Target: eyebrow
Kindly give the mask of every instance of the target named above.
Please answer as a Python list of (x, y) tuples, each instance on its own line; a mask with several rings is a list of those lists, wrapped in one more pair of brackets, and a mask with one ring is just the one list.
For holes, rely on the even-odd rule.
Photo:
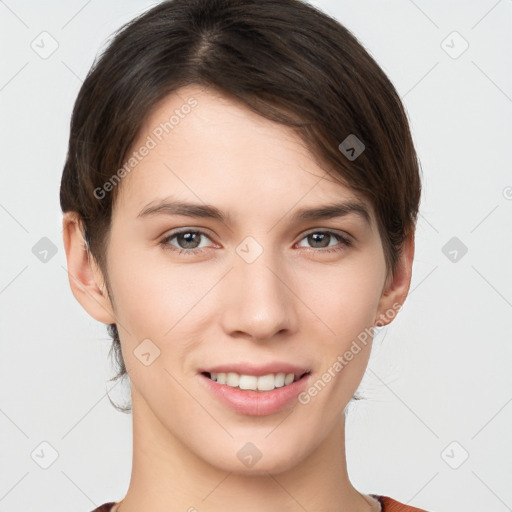
[[(212, 205), (193, 203), (177, 200), (165, 199), (155, 204), (152, 202), (145, 206), (138, 214), (138, 218), (150, 217), (156, 215), (176, 215), (200, 218), (207, 218), (216, 220), (226, 223), (232, 222), (232, 215), (223, 212), (216, 207)], [(355, 214), (361, 218), (369, 225), (371, 224), (371, 218), (370, 213), (366, 206), (362, 203), (357, 201), (347, 201), (327, 204), (322, 206), (310, 208), (307, 207), (296, 210), (292, 216), (292, 221), (315, 221), (341, 217), (351, 214)]]

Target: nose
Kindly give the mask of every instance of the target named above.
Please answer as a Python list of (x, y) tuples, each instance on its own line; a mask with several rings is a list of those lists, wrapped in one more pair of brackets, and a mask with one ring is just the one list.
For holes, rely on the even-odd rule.
[(221, 325), (227, 335), (234, 337), (243, 337), (256, 341), (263, 341), (273, 339), (277, 336), (289, 335), (297, 330), (297, 298), (293, 291), (293, 285), (290, 281), (292, 274), (269, 253), (272, 251), (264, 251), (254, 262), (248, 263), (241, 258), (235, 261), (235, 265), (223, 283), (222, 294), (222, 302), (226, 306), (222, 308), (221, 317)]

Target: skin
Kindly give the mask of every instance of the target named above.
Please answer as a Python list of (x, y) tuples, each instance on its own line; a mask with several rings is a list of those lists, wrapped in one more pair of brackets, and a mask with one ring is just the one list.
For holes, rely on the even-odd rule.
[[(107, 258), (107, 276), (113, 301), (107, 295), (105, 278), (85, 248), (76, 215), (66, 212), (62, 225), (71, 290), (84, 309), (100, 323), (118, 323), (124, 359), (130, 377), (133, 420), (133, 461), (131, 482), (120, 512), (134, 512), (139, 510), (219, 512), (225, 510), (263, 511), (370, 511), (373, 500), (357, 491), (348, 478), (345, 453), (345, 407), (356, 390), (367, 366), (372, 340), (306, 405), (298, 403), (267, 416), (240, 415), (219, 402), (199, 383), (198, 368), (223, 363), (285, 361), (310, 367), (314, 383), (367, 327), (389, 324), (392, 305), (403, 303), (409, 289), (414, 248), (413, 237), (406, 242), (394, 275), (388, 274), (373, 209), (362, 197), (343, 185), (318, 164), (297, 136), (288, 128), (260, 117), (233, 99), (211, 89), (188, 86), (162, 100), (146, 121), (133, 148), (139, 148), (154, 128), (193, 95), (199, 104), (117, 185), (121, 187), (114, 209)], [(136, 216), (147, 204), (172, 196), (186, 201), (211, 204), (233, 216), (230, 222), (163, 214), (140, 218)], [(294, 210), (342, 200), (355, 200), (368, 206), (371, 223), (354, 213), (332, 219), (299, 223), (290, 221)], [(248, 235), (256, 239), (264, 252), (250, 265), (235, 250)], [(161, 354), (147, 367), (133, 353), (142, 340), (149, 338), (159, 348)], [(188, 240), (176, 236), (166, 245), (192, 252), (182, 256), (159, 243), (179, 228), (199, 229), (206, 234)], [(235, 455), (249, 441), (263, 454), (260, 460), (249, 469)], [(307, 235), (327, 229), (351, 238), (353, 244), (346, 246), (334, 236), (315, 240)], [(340, 252), (322, 252), (338, 246)]]

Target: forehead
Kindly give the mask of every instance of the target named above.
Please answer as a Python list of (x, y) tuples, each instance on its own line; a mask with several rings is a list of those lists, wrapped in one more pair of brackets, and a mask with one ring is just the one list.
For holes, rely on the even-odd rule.
[(313, 204), (338, 202), (344, 200), (364, 204), (373, 218), (373, 210), (368, 201), (349, 187), (342, 185), (334, 172), (319, 164), (300, 138), (291, 128), (264, 118), (236, 100), (215, 89), (192, 85), (183, 88), (168, 96), (155, 107), (143, 125), (126, 159), (132, 165), (122, 181), (115, 209), (129, 210), (136, 215), (148, 204), (172, 196), (198, 203), (208, 203), (243, 216), (282, 215), (284, 211)]

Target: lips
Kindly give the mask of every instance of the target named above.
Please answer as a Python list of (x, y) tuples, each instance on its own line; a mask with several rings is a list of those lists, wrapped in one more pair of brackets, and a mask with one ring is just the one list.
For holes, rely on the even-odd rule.
[(294, 405), (298, 395), (308, 384), (311, 379), (311, 372), (307, 367), (299, 366), (289, 363), (276, 362), (263, 365), (257, 365), (246, 363), (221, 365), (199, 370), (199, 380), (206, 389), (224, 405), (240, 414), (259, 416), (269, 415)]
[(217, 383), (203, 374), (199, 374), (199, 381), (221, 404), (239, 414), (245, 415), (258, 416), (270, 415), (292, 407), (296, 404), (298, 395), (306, 388), (312, 377), (308, 372), (302, 378), (287, 385), (272, 390), (264, 391), (245, 390)]

